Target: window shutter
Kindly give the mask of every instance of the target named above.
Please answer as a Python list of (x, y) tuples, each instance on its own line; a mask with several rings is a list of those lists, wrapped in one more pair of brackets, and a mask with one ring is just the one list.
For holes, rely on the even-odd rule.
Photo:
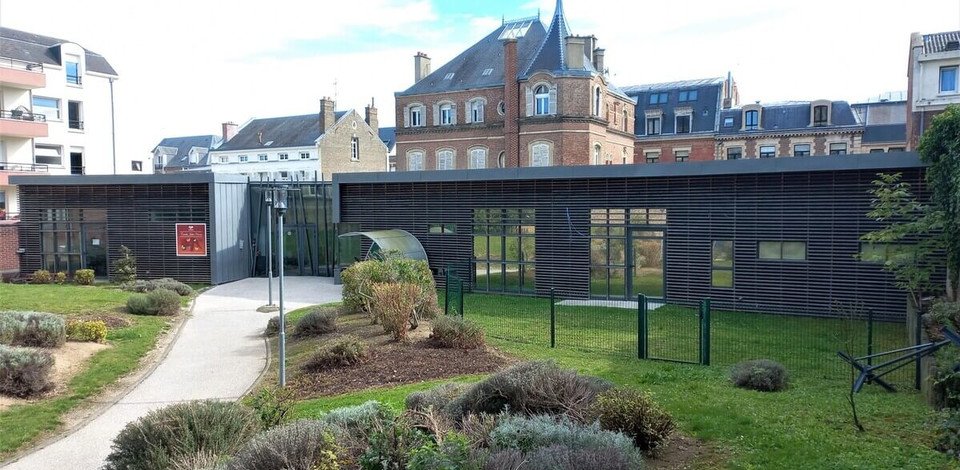
[(410, 127), (410, 108), (409, 106), (404, 108), (403, 123), (404, 127)]
[(433, 120), (432, 125), (436, 126), (441, 124), (440, 123), (440, 105), (436, 103), (433, 107)]
[(451, 106), (451, 124), (456, 126), (457, 122), (457, 110), (458, 106), (457, 103), (452, 103)]
[(557, 115), (557, 91), (556, 84), (550, 88), (549, 95), (549, 114), (553, 115)]
[(464, 114), (464, 124), (468, 124), (472, 122), (471, 118), (471, 114), (472, 110), (471, 101), (466, 101), (465, 103)]
[(526, 102), (526, 116), (530, 116), (534, 115), (534, 99), (533, 90), (529, 86), (525, 88)]

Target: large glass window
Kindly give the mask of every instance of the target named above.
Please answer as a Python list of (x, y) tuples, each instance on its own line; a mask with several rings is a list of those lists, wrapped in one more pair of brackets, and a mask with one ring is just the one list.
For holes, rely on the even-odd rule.
[(35, 163), (39, 164), (54, 165), (62, 165), (62, 147), (55, 145), (35, 144)]
[(437, 170), (451, 170), (456, 168), (454, 154), (453, 150), (448, 149), (438, 150), (437, 157)]
[(758, 245), (758, 257), (763, 260), (784, 260), (799, 261), (806, 260), (807, 256), (806, 249), (806, 242), (798, 241), (760, 241)]
[(711, 285), (714, 287), (733, 287), (734, 265), (734, 253), (732, 240), (719, 240), (712, 243), (712, 264)]
[(407, 153), (408, 166), (408, 170), (413, 171), (419, 171), (424, 170), (424, 156), (423, 152), (419, 151), (412, 151)]
[[(590, 291), (592, 297), (609, 298), (624, 298), (627, 294), (626, 279), (628, 267), (628, 232), (630, 226), (661, 226), (666, 224), (666, 209), (648, 208), (599, 208), (591, 210), (590, 227), (591, 248)], [(662, 265), (662, 242), (663, 232), (658, 230), (641, 233), (641, 237), (633, 239), (634, 263), (639, 259), (652, 266)], [(635, 284), (638, 279), (638, 273), (633, 273)]]
[(956, 93), (958, 90), (958, 66), (951, 66), (947, 67), (941, 67), (940, 70), (939, 89), (940, 93)]
[(61, 115), (60, 100), (58, 99), (39, 96), (33, 96), (32, 101), (33, 112), (36, 114), (43, 114), (47, 120), (57, 120), (61, 119)]
[(755, 110), (749, 110), (744, 113), (744, 130), (757, 130), (759, 127), (759, 111)]
[(41, 221), (39, 225), (41, 262), (44, 269), (54, 272), (62, 271), (71, 272), (85, 268), (93, 269), (98, 276), (106, 275), (106, 214), (105, 210), (87, 209), (47, 209), (41, 213)]
[(474, 209), (473, 216), (475, 289), (483, 291), (512, 292), (516, 293), (525, 292), (533, 293), (535, 289), (535, 274), (536, 268), (535, 209)]

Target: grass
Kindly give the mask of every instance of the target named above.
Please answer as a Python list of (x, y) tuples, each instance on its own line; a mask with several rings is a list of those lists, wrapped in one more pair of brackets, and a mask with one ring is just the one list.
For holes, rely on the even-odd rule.
[(135, 316), (121, 313), (129, 293), (110, 287), (96, 287), (44, 285), (20, 285), (0, 284), (0, 310), (35, 310), (71, 315), (94, 313), (107, 313), (125, 317), (133, 322), (131, 326), (108, 331), (107, 341), (112, 347), (99, 352), (88, 360), (84, 370), (73, 377), (62, 394), (23, 405), (17, 405), (0, 412), (0, 461), (9, 456), (14, 452), (33, 442), (45, 433), (56, 430), (63, 424), (62, 419), (64, 415), (120, 378), (136, 369), (142, 357), (155, 347), (156, 341), (161, 332), (169, 328), (170, 319), (165, 317)]
[[(636, 315), (634, 310), (591, 307), (557, 308), (557, 349), (549, 348), (549, 303), (543, 299), (467, 294), (465, 316), (484, 325), (490, 343), (505, 353), (522, 359), (553, 359), (562, 365), (627, 386), (649, 390), (660, 404), (673, 414), (683, 432), (702, 441), (711, 451), (695, 467), (748, 469), (773, 468), (915, 469), (960, 468), (957, 461), (932, 450), (934, 426), (937, 416), (912, 389), (891, 395), (869, 384), (857, 397), (857, 407), (867, 432), (855, 431), (846, 399), (849, 388), (849, 372), (834, 356), (842, 336), (850, 336), (859, 347), (864, 347), (862, 322), (851, 324), (836, 320), (771, 316), (733, 312), (713, 312), (713, 366), (704, 366), (636, 359)], [(729, 364), (752, 357), (778, 357), (788, 364), (792, 377), (790, 389), (779, 393), (763, 393), (734, 388), (728, 380)], [(667, 305), (650, 313), (651, 349), (668, 356), (680, 353), (667, 348), (697, 340), (696, 315), (692, 309)], [(307, 400), (296, 404), (294, 417), (314, 417), (330, 409), (377, 399), (400, 409), (407, 394), (437, 385), (440, 380), (396, 387), (370, 389), (344, 395)], [(875, 324), (876, 350), (899, 346), (905, 338), (902, 325)], [(449, 381), (475, 381), (479, 376), (464, 376)]]

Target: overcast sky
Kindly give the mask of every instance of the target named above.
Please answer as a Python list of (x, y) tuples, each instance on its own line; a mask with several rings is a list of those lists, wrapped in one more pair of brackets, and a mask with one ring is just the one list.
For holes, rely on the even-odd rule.
[[(337, 3), (316, 0), (212, 1), (0, 0), (0, 25), (70, 40), (105, 56), (121, 76), (116, 84), (118, 148), (120, 156), (147, 155), (162, 137), (220, 133), (220, 122), (317, 112), (319, 97), (336, 95), (338, 109), (361, 108), (375, 97), (382, 126), (394, 125), (393, 93), (412, 85), (414, 53), (421, 50), (432, 57), (435, 69), (496, 28), (503, 19), (538, 15), (548, 25), (556, 1), (358, 0)], [(886, 91), (905, 90), (908, 42), (911, 31), (932, 32), (960, 29), (960, 0), (887, 1), (823, 0), (778, 1), (704, 0), (643, 1), (565, 0), (564, 7), (572, 33), (597, 35), (614, 83), (621, 86), (734, 74), (743, 102), (828, 99), (859, 101)]]

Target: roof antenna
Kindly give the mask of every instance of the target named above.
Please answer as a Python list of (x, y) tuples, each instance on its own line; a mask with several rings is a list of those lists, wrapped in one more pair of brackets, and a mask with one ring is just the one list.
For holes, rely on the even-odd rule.
[(333, 100), (335, 104), (337, 102), (338, 94), (338, 82), (336, 78), (335, 78), (333, 82), (334, 89), (334, 93)]

